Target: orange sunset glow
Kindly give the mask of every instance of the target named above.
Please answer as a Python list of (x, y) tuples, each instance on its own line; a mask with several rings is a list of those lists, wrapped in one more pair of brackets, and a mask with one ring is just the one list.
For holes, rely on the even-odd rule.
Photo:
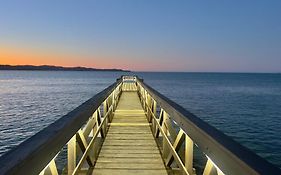
[[(83, 55), (81, 56), (77, 54), (70, 54), (58, 52), (32, 49), (15, 48), (1, 47), (0, 58), (0, 64), (17, 65), (53, 65), (70, 67), (75, 66), (81, 66), (99, 68), (115, 68), (115, 63), (109, 64), (108, 59), (107, 59), (102, 56), (87, 56)], [(85, 63), (81, 58), (88, 60), (92, 60), (86, 63)], [(123, 64), (122, 68), (127, 68)]]
[[(163, 59), (159, 62), (155, 60), (144, 59), (140, 57), (135, 57), (135, 59), (131, 59), (131, 57), (127, 56), (117, 56), (109, 54), (105, 55), (89, 55), (83, 54), (67, 53), (51, 50), (17, 47), (6, 47), (0, 46), (0, 64), (15, 65), (51, 65), (69, 67), (74, 67), (79, 66), (95, 68), (119, 68), (129, 70), (140, 71), (148, 71), (154, 69), (157, 71), (156, 66), (160, 71), (163, 69), (169, 70), (175, 67), (180, 67), (180, 63), (174, 63), (172, 59), (168, 61)], [(151, 64), (146, 64), (149, 62)]]

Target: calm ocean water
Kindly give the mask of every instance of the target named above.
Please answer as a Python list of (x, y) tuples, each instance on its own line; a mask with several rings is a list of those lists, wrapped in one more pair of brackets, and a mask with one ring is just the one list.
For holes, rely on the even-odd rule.
[[(242, 144), (281, 168), (281, 74), (258, 74), (204, 73), (143, 73), (133, 73), (143, 77), (148, 84), (220, 130)], [(76, 107), (115, 81), (123, 72), (91, 72), (35, 71), (0, 71), (0, 155), (12, 148)]]

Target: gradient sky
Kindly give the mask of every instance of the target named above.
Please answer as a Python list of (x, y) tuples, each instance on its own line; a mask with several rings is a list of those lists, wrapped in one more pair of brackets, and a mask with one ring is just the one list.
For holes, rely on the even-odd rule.
[(97, 0), (32, 0), (9, 0), (0, 2), (0, 64), (32, 64), (37, 65), (46, 64), (68, 66), (82, 66), (102, 68), (120, 68), (140, 71), (193, 71), (238, 72), (281, 72), (281, 0), (218, 0), (214, 1), (182, 0), (173, 1), (159, 0)]

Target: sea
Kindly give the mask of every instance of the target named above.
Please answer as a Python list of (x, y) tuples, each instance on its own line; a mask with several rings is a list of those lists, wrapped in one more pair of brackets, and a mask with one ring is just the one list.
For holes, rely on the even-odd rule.
[(72, 110), (111, 84), (122, 75), (137, 75), (142, 78), (148, 84), (161, 93), (182, 106), (235, 140), (253, 151), (270, 162), (281, 168), (281, 74), (259, 73), (195, 73), (151, 72), (115, 72), (73, 71), (0, 71), (0, 156)]

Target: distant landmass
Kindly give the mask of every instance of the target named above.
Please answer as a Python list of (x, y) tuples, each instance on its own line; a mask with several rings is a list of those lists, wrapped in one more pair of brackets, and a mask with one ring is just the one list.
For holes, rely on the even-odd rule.
[(96, 68), (78, 67), (63, 67), (61, 66), (45, 65), (36, 66), (32, 65), (0, 65), (0, 70), (34, 70), (51, 71), (117, 71), (126, 72), (130, 72), (129, 70), (117, 69), (100, 69)]

